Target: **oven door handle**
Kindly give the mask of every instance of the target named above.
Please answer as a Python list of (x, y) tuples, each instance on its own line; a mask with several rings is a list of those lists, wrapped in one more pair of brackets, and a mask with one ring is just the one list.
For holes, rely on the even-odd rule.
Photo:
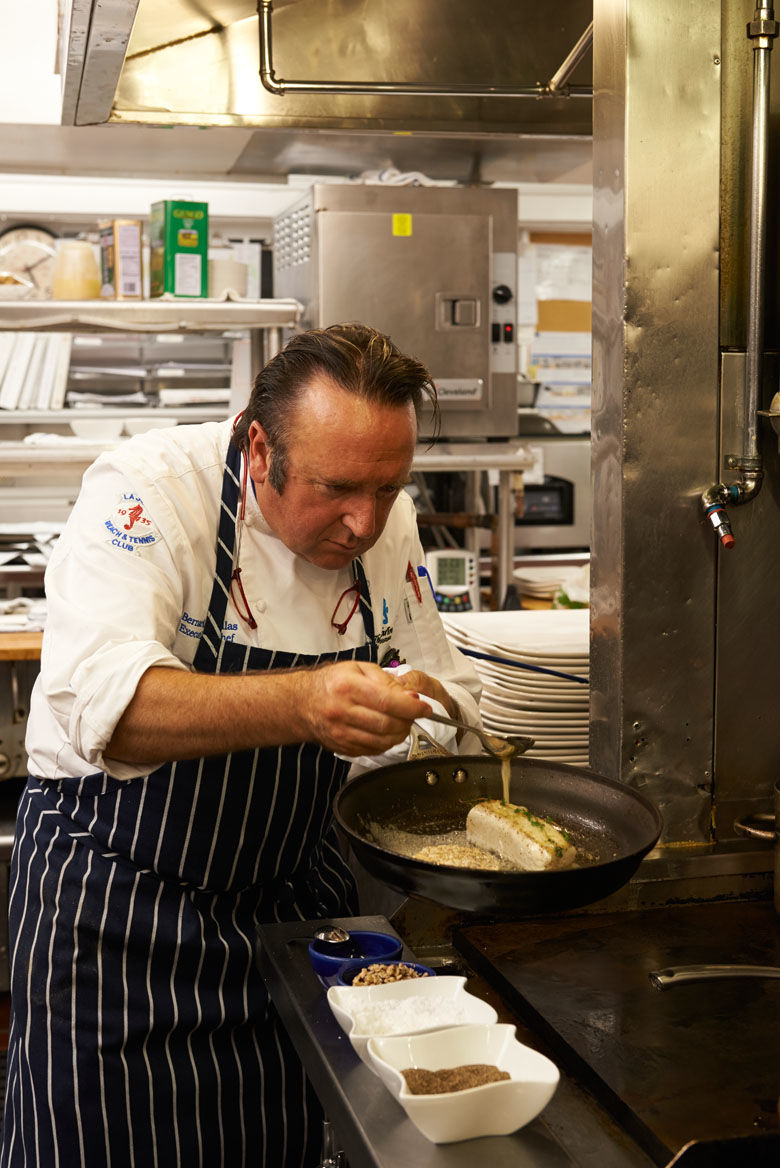
[(708, 980), (751, 977), (768, 978), (780, 978), (780, 967), (736, 964), (698, 964), (677, 966), (651, 971), (648, 975), (652, 985), (659, 990), (666, 990), (678, 984)]

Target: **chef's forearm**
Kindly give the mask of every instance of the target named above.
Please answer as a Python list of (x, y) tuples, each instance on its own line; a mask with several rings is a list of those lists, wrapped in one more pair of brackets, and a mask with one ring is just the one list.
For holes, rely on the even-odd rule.
[[(302, 696), (301, 672), (275, 671), (273, 675), (209, 675), (154, 666), (140, 678), (134, 697), (122, 715), (104, 752), (106, 758), (141, 764), (180, 760), (270, 745), (281, 745), (302, 740), (302, 729), (297, 714)], [(258, 704), (262, 707), (262, 719), (256, 717)]]
[(223, 753), (303, 742), (316, 742), (337, 753), (350, 757), (382, 752), (404, 739), (413, 720), (426, 714), (430, 708), (424, 701), (407, 691), (375, 664), (350, 661), (312, 669), (217, 675), (185, 672), (165, 667), (152, 667), (143, 674), (103, 753), (105, 759), (144, 766)]

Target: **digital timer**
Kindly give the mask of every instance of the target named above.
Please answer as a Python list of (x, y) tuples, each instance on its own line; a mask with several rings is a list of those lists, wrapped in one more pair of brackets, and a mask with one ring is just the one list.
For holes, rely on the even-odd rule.
[(476, 556), (470, 552), (457, 548), (432, 551), (426, 554), (426, 567), (430, 578), (437, 607), (442, 612), (455, 613), (469, 611), (478, 611), (480, 607), (479, 582)]

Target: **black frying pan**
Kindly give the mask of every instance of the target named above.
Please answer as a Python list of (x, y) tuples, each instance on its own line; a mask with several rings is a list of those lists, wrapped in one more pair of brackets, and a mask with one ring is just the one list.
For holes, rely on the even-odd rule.
[(626, 785), (599, 776), (588, 769), (525, 758), (514, 759), (511, 769), (510, 800), (548, 818), (570, 833), (584, 859), (581, 866), (562, 871), (512, 872), (460, 869), (416, 860), (390, 850), (386, 836), (388, 829), (430, 836), (464, 829), (467, 812), (478, 798), (501, 798), (500, 761), (481, 755), (425, 759), (372, 770), (354, 778), (339, 792), (334, 803), (335, 818), (360, 863), (372, 875), (403, 893), (415, 893), (449, 907), (465, 911), (525, 914), (566, 910), (595, 902), (623, 886), (658, 839), (663, 825), (660, 812), (648, 799)]

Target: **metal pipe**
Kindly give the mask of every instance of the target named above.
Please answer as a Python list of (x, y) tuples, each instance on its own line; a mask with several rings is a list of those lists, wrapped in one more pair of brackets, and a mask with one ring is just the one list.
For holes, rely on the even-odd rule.
[(749, 255), (747, 346), (741, 416), (739, 420), (741, 435), (741, 453), (725, 456), (725, 466), (737, 474), (736, 482), (729, 485), (718, 483), (703, 492), (701, 499), (705, 512), (725, 546), (733, 546), (733, 540), (725, 514), (725, 503), (743, 505), (758, 496), (763, 480), (763, 466), (758, 446), (758, 419), (763, 366), (766, 258), (767, 153), (770, 79), (770, 55), (778, 29), (771, 4), (757, 6), (746, 30), (753, 47), (753, 91)]
[(754, 20), (748, 25), (747, 35), (753, 39), (753, 100), (749, 278), (748, 301), (748, 328), (745, 379), (743, 428), (741, 453), (744, 459), (758, 459), (758, 414), (763, 358), (766, 258), (766, 206), (770, 68), (771, 39), (778, 33), (772, 7), (768, 5), (756, 9)]
[(498, 537), (498, 584), (499, 588), (498, 607), (503, 603), (509, 586), (513, 582), (515, 518), (512, 484), (513, 473), (505, 470), (499, 470), (498, 497), (499, 530)]
[(546, 89), (551, 94), (555, 94), (564, 86), (568, 78), (583, 58), (592, 44), (593, 38), (593, 23), (592, 21), (548, 83)]
[[(411, 83), (359, 82), (329, 82), (302, 80), (292, 81), (276, 78), (273, 67), (271, 20), (273, 7), (272, 0), (259, 0), (257, 5), (260, 49), (260, 76), (263, 87), (276, 96), (283, 96), (288, 93), (372, 94), (440, 97), (519, 97), (536, 99), (554, 97), (592, 98), (592, 86), (568, 86), (553, 90), (550, 85), (538, 84), (523, 87), (467, 85), (449, 86), (434, 86)], [(586, 31), (552, 80), (564, 72), (568, 76), (587, 48), (587, 43), (569, 68), (568, 63), (586, 36)]]

